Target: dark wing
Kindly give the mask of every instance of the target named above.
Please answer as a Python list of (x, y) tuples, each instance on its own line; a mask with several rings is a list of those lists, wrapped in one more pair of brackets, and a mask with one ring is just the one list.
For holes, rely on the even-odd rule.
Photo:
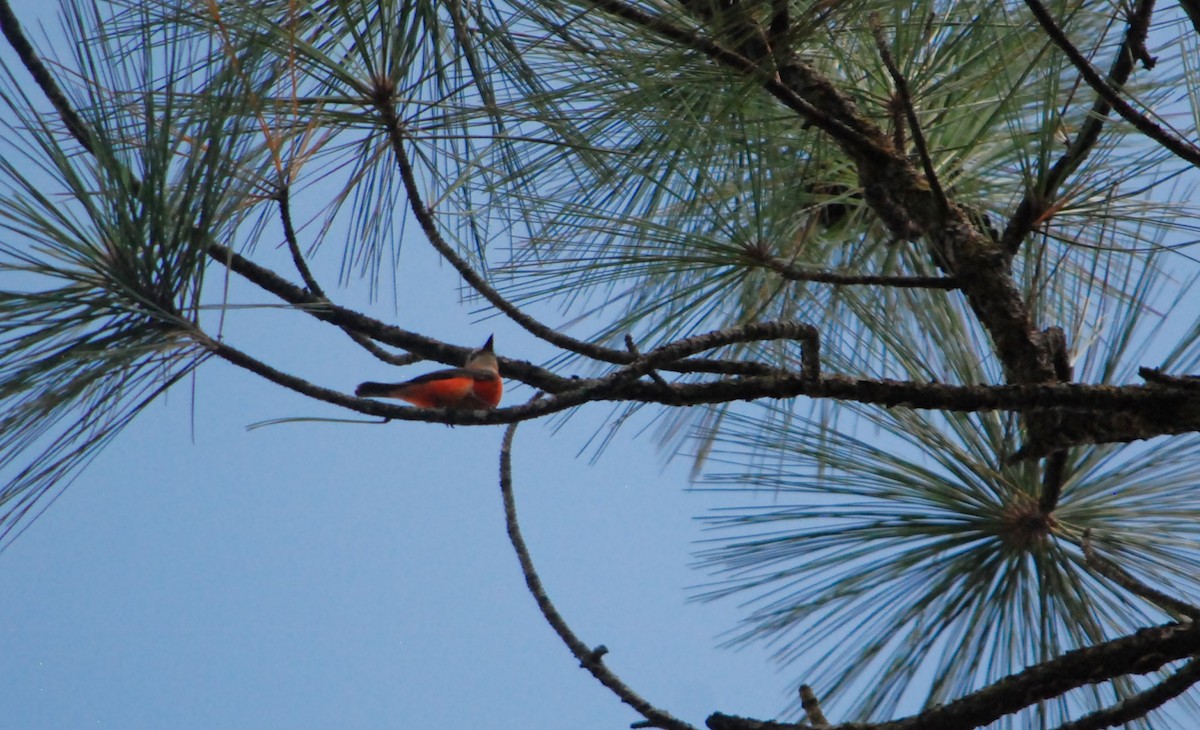
[(466, 368), (454, 368), (428, 373), (404, 382), (404, 384), (419, 384), (448, 379), (459, 378), (468, 378), (478, 381), (488, 381), (498, 378), (496, 374), (486, 370), (482, 370)]

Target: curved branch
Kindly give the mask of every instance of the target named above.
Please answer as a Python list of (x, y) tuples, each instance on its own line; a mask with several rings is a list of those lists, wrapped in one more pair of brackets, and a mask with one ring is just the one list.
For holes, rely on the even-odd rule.
[(278, 204), (280, 217), (286, 243), (294, 263), (305, 285), (314, 296), (321, 299), (327, 298), (325, 293), (311, 272), (301, 251), (291, 215), (290, 192), (290, 186), (285, 183), (280, 186), (273, 197)]
[[(244, 278), (317, 319), (367, 336), (374, 340), (415, 353), (423, 358), (451, 365), (461, 365), (473, 348), (449, 345), (435, 339), (385, 323), (379, 320), (319, 298), (281, 277), (273, 271), (257, 264), (219, 243), (210, 243), (207, 249), (209, 256)], [(524, 361), (501, 358), (502, 368), (506, 376), (515, 378), (549, 392), (559, 392), (577, 387), (579, 381), (562, 377)]]
[(547, 622), (584, 668), (621, 700), (645, 718), (648, 726), (672, 730), (697, 730), (693, 726), (652, 705), (624, 683), (603, 662), (603, 655), (608, 651), (602, 646), (593, 649), (583, 642), (571, 629), (549, 598), (534, 566), (519, 526), (512, 483), (511, 450), (517, 424), (513, 423), (505, 430), (500, 453), (500, 486), (503, 499), (507, 532), (517, 556), (526, 585)]
[(376, 105), (387, 132), (391, 146), (412, 211), (428, 240), (437, 251), (477, 293), (519, 325), (540, 339), (572, 352), (606, 362), (624, 363), (629, 361), (629, 353), (585, 342), (561, 333), (530, 316), (503, 297), (464, 259), (459, 255), (440, 233), (433, 213), (424, 202), (410, 159), (403, 146), (407, 140), (402, 123), (392, 106), (389, 93), (388, 99)]
[(1156, 589), (1142, 582), (1115, 563), (1097, 554), (1091, 539), (1091, 530), (1084, 530), (1081, 542), (1081, 547), (1088, 567), (1097, 573), (1107, 578), (1131, 593), (1158, 607), (1166, 613), (1200, 622), (1200, 608)]
[[(734, 343), (786, 339), (802, 342), (802, 376), (811, 379), (819, 378), (819, 333), (814, 326), (790, 321), (773, 321), (752, 323), (698, 335), (666, 344), (640, 357), (628, 366), (613, 374), (617, 377), (641, 376), (657, 368), (661, 368), (694, 354)], [(775, 371), (781, 375), (786, 375), (788, 371)]]
[[(314, 317), (339, 327), (352, 329), (380, 342), (414, 352), (422, 358), (453, 365), (461, 364), (472, 348), (448, 345), (437, 340), (393, 326), (355, 311), (318, 298), (302, 288), (220, 244), (210, 243), (207, 250), (210, 257), (254, 284)], [(702, 358), (693, 358), (661, 367), (672, 372), (755, 376), (776, 373), (778, 369), (756, 362)], [(579, 379), (564, 378), (528, 362), (501, 357), (500, 361), (505, 376), (515, 378), (547, 392), (560, 392), (578, 387)], [(622, 352), (621, 364), (629, 364), (637, 359), (633, 354)]]
[[(291, 215), (290, 196), (290, 186), (283, 184), (274, 195), (280, 210), (280, 217), (286, 243), (296, 268), (309, 292), (316, 300), (328, 301), (328, 298), (308, 266), (300, 247)], [(391, 365), (402, 366), (415, 363), (422, 358), (411, 354), (399, 355), (388, 352), (364, 335), (343, 325), (341, 329), (357, 344), (376, 358)]]

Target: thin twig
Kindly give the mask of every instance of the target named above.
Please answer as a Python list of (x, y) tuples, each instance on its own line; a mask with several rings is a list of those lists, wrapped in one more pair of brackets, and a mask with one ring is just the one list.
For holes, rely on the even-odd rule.
[(647, 373), (652, 369), (680, 361), (691, 355), (724, 346), (737, 343), (772, 340), (792, 340), (802, 343), (802, 376), (814, 380), (820, 378), (819, 353), (819, 332), (811, 325), (790, 321), (770, 321), (750, 323), (677, 340), (662, 346), (642, 356), (635, 362), (618, 372), (640, 375)]
[(547, 622), (584, 668), (621, 700), (645, 718), (649, 726), (671, 730), (697, 730), (693, 726), (652, 705), (620, 680), (604, 663), (602, 657), (607, 650), (602, 647), (591, 648), (578, 638), (552, 603), (536, 571), (519, 527), (512, 483), (511, 449), (517, 423), (506, 428), (500, 454), (500, 486), (503, 499), (507, 532), (517, 556), (527, 587)]
[(317, 298), (327, 299), (326, 295), (309, 268), (299, 245), (297, 236), (293, 224), (290, 207), (290, 186), (285, 183), (279, 187), (274, 196), (279, 207), (280, 217), (286, 243), (296, 268), (309, 291)]
[[(280, 217), (283, 228), (285, 240), (294, 263), (309, 292), (314, 298), (328, 302), (328, 298), (310, 270), (300, 248), (291, 215), (290, 202), (290, 187), (285, 184), (276, 192), (275, 198), (280, 208)], [(364, 335), (344, 325), (341, 329), (357, 344), (379, 360), (395, 366), (405, 366), (423, 360), (420, 356), (412, 354), (397, 354), (389, 352)]]
[[(1100, 96), (1094, 101), (1091, 109), (1068, 148), (1045, 174), (1042, 190), (1029, 189), (1009, 221), (1001, 238), (1001, 244), (1004, 250), (1011, 255), (1015, 254), (1024, 238), (1040, 220), (1053, 200), (1059, 188), (1070, 174), (1082, 164), (1097, 142), (1113, 108), (1104, 97)], [(1134, 70), (1134, 54), (1132, 50), (1135, 32), (1131, 26), (1127, 31), (1122, 45), (1115, 55), (1108, 74), (1109, 83), (1119, 87), (1124, 85)], [(1137, 0), (1138, 4), (1133, 12), (1134, 18), (1148, 13), (1155, 0)]]
[[(642, 355), (631, 334), (625, 334), (625, 341), (627, 349), (636, 357), (641, 359)], [(670, 386), (655, 369), (652, 368), (646, 373), (651, 379), (662, 387), (669, 390)]]
[(1140, 367), (1138, 371), (1140, 377), (1150, 383), (1169, 387), (1195, 391), (1200, 389), (1200, 376), (1195, 375), (1175, 376), (1164, 373), (1159, 368)]
[(907, 81), (894, 60), (887, 46), (877, 12), (872, 12), (869, 21), (880, 57), (892, 78), (909, 125), (915, 147), (921, 160), (926, 179), (938, 205), (939, 211), (943, 216), (949, 212), (949, 203), (936, 173), (915, 109)]
[(947, 290), (957, 289), (959, 285), (955, 278), (942, 276), (912, 276), (853, 274), (797, 267), (781, 258), (769, 254), (756, 246), (748, 246), (743, 253), (744, 257), (753, 263), (764, 265), (787, 280), (844, 285), (858, 285), (881, 286), (900, 288), (921, 288)]
[(1088, 85), (1109, 103), (1117, 113), (1139, 131), (1182, 159), (1200, 167), (1200, 148), (1171, 134), (1135, 109), (1095, 71), (1088, 59), (1073, 45), (1040, 0), (1025, 0), (1026, 4), (1052, 41), (1065, 53)]
[(1155, 605), (1169, 614), (1186, 618), (1192, 621), (1200, 620), (1200, 608), (1156, 589), (1139, 580), (1115, 563), (1097, 554), (1091, 539), (1091, 530), (1084, 530), (1081, 542), (1082, 551), (1089, 568), (1112, 581), (1131, 593)]
[(1128, 19), (1128, 28), (1129, 48), (1132, 55), (1142, 63), (1144, 69), (1151, 70), (1156, 66), (1157, 58), (1149, 54), (1146, 44), (1155, 2), (1150, 0), (1147, 2), (1143, 2), (1129, 12)]
[(376, 106), (384, 124), (408, 199), (410, 208), (429, 242), (442, 257), (453, 266), (466, 283), (486, 300), (519, 325), (542, 340), (572, 352), (602, 361), (616, 363), (628, 362), (629, 355), (621, 351), (578, 340), (540, 322), (517, 307), (498, 293), (441, 235), (433, 212), (425, 203), (405, 146), (407, 139), (390, 97)]

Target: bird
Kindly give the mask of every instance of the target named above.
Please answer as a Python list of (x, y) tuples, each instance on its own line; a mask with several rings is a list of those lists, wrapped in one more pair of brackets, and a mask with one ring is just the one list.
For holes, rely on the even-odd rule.
[(355, 393), (358, 397), (379, 397), (400, 399), (421, 408), (456, 408), (478, 410), (495, 408), (500, 403), (502, 392), (502, 382), (499, 373), (499, 363), (493, 349), (493, 339), (491, 335), (483, 346), (469, 354), (464, 367), (435, 371), (404, 382), (394, 383), (363, 382), (357, 386)]

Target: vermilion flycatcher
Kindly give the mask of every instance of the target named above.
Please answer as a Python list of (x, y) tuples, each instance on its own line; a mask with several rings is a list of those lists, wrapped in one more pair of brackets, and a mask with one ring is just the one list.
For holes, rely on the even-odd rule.
[(405, 382), (391, 384), (372, 382), (360, 383), (355, 392), (358, 397), (383, 397), (400, 399), (422, 408), (441, 408), (446, 407), (479, 410), (495, 408), (501, 399), (502, 387), (497, 358), (493, 350), (493, 337), (489, 338), (481, 348), (470, 353), (464, 367), (437, 371), (426, 374)]

